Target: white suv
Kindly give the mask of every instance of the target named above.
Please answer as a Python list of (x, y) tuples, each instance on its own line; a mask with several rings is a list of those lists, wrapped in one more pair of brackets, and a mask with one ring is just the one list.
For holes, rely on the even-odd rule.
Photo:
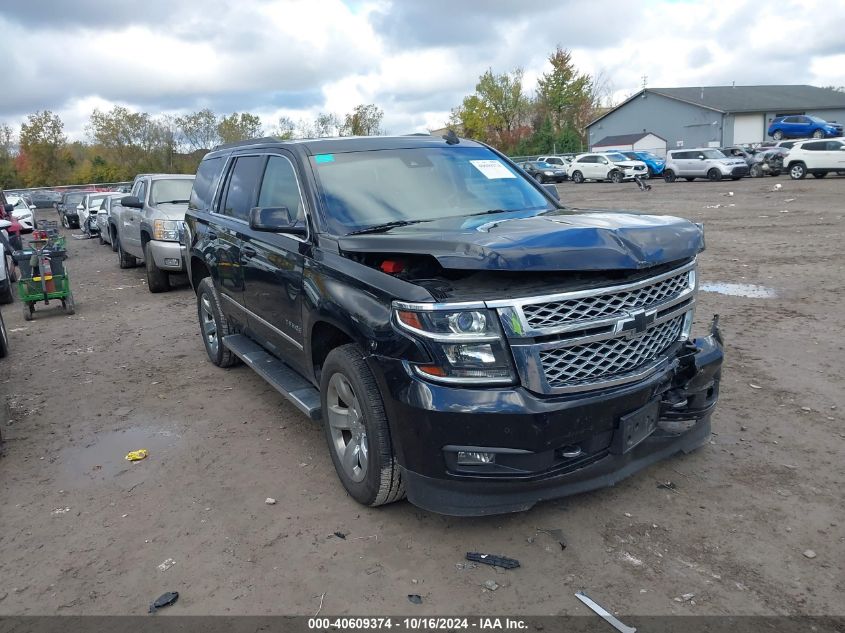
[(632, 159), (618, 151), (599, 152), (621, 168), (622, 168), (626, 179), (632, 179), (638, 176), (645, 179), (649, 178), (647, 166), (642, 160)]
[(845, 139), (837, 138), (838, 139), (807, 140), (796, 143), (788, 152), (784, 158), (784, 164), (792, 179), (802, 179), (809, 173), (818, 178), (822, 178), (832, 171), (841, 174), (845, 173)]
[(624, 170), (605, 155), (596, 153), (578, 155), (570, 165), (568, 171), (570, 180), (576, 183), (581, 183), (587, 180), (603, 181), (608, 180), (615, 183), (620, 183), (624, 181), (626, 177)]

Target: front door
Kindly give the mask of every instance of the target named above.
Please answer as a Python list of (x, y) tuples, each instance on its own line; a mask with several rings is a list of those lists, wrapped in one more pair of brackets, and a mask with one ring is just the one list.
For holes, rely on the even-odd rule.
[[(307, 240), (290, 234), (250, 230), (241, 250), (241, 260), (244, 267), (245, 287), (245, 303), (250, 313), (250, 328), (258, 333), (276, 355), (299, 368), (303, 346), (302, 317), (302, 290), (304, 255), (308, 247)], [(286, 154), (268, 155), (261, 182), (256, 206), (264, 208), (285, 208), (305, 227), (306, 221), (304, 202), (293, 162)]]
[[(140, 228), (142, 209), (138, 209), (131, 207), (123, 207), (121, 214), (122, 225), (120, 228), (120, 239), (125, 249), (133, 254), (140, 254), (141, 250), (141, 241)], [(145, 179), (141, 179), (136, 182), (131, 195), (137, 197), (142, 205), (146, 202), (148, 184)]]

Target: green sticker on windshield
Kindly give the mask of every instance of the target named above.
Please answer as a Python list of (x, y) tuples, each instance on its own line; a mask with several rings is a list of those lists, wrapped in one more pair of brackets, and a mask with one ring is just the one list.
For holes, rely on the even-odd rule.
[(329, 163), (334, 162), (334, 158), (333, 154), (323, 154), (319, 155), (315, 155), (314, 159), (316, 164)]

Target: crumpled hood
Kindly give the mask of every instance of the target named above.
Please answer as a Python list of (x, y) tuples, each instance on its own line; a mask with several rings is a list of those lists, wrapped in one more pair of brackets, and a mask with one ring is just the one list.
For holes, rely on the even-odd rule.
[(640, 269), (692, 257), (703, 249), (704, 238), (702, 229), (690, 221), (674, 217), (596, 211), (576, 213), (566, 210), (518, 218), (512, 214), (451, 218), (393, 229), (389, 233), (346, 236), (338, 240), (341, 251), (362, 253), (369, 252), (428, 255), (434, 256), (444, 268), (472, 270), (543, 271), (571, 271)]

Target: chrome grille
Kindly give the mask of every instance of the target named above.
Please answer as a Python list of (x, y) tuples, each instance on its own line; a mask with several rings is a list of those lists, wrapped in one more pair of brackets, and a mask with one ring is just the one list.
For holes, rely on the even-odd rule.
[(611, 380), (621, 375), (649, 364), (654, 361), (680, 337), (686, 315), (682, 315), (655, 325), (636, 338), (612, 338), (590, 343), (540, 351), (539, 356), (547, 382), (552, 387), (567, 386)]
[(529, 326), (536, 329), (548, 328), (570, 323), (624, 315), (628, 310), (645, 309), (668, 300), (680, 294), (690, 286), (690, 273), (688, 270), (641, 288), (550, 302), (524, 305), (523, 310), (525, 318)]

